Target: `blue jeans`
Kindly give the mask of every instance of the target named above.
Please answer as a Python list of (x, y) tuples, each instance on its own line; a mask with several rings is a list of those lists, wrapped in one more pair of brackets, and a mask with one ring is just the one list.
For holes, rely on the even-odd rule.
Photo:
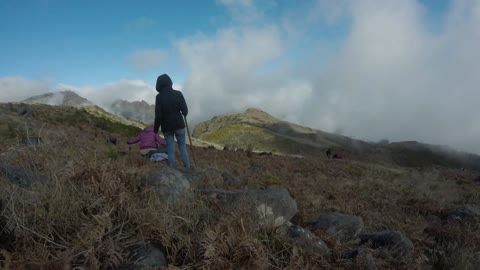
[(164, 132), (164, 136), (167, 143), (168, 162), (170, 166), (174, 166), (176, 162), (175, 159), (175, 150), (174, 137), (176, 137), (178, 145), (183, 162), (184, 167), (186, 168), (190, 168), (189, 158), (186, 145), (186, 133), (185, 128), (177, 130), (174, 132)]

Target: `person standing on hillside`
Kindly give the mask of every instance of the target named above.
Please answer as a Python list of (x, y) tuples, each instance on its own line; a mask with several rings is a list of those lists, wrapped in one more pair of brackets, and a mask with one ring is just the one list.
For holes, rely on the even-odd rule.
[(330, 159), (332, 155), (332, 152), (330, 148), (328, 148), (326, 152), (326, 155), (328, 159)]
[(156, 89), (158, 93), (156, 97), (155, 108), (155, 113), (154, 132), (157, 133), (160, 127), (167, 143), (168, 162), (170, 166), (174, 166), (176, 162), (175, 159), (175, 149), (174, 138), (176, 137), (183, 163), (185, 168), (190, 168), (190, 164), (186, 144), (186, 135), (184, 117), (186, 117), (188, 113), (187, 105), (182, 92), (172, 89), (173, 82), (167, 74), (162, 74), (157, 78)]

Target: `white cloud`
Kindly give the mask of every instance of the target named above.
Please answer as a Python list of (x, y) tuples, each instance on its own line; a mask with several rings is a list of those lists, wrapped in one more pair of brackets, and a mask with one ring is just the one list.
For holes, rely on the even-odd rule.
[[(480, 136), (480, 121), (475, 117), (477, 109), (475, 100), (479, 100), (480, 95), (476, 89), (480, 83), (480, 78), (473, 72), (480, 69), (480, 59), (477, 52), (480, 41), (479, 29), (475, 26), (480, 17), (480, 13), (456, 11), (457, 9), (478, 10), (479, 2), (469, 1), (467, 6), (457, 7), (467, 2), (456, 2), (450, 15), (456, 18), (449, 21), (440, 33), (432, 33), (427, 26), (424, 8), (416, 1), (363, 1), (351, 3), (352, 23), (351, 31), (339, 54), (324, 74), (309, 74), (316, 89), (314, 96), (306, 106), (302, 118), (307, 124), (330, 129), (343, 128), (347, 134), (374, 140), (384, 137), (394, 140), (407, 140), (412, 139), (426, 142), (451, 145), (466, 150), (480, 152), (480, 146), (474, 138)], [(460, 12), (462, 16), (455, 15)]]
[[(184, 83), (184, 91), (196, 116), (202, 120), (217, 114), (238, 111), (251, 106), (257, 106), (286, 119), (296, 120), (300, 123), (329, 131), (344, 130), (345, 134), (369, 140), (388, 138), (392, 140), (418, 140), (431, 143), (448, 144), (461, 149), (480, 153), (480, 120), (476, 117), (477, 105), (480, 95), (477, 88), (480, 83), (480, 59), (477, 51), (480, 46), (480, 2), (474, 0), (453, 2), (446, 20), (432, 32), (425, 7), (417, 0), (397, 1), (393, 0), (337, 1), (318, 0), (311, 10), (296, 11), (275, 20), (283, 29), (276, 26), (246, 29), (244, 20), (237, 26), (221, 29), (215, 35), (203, 35), (183, 40), (178, 43), (179, 52), (191, 72)], [(323, 55), (332, 53), (331, 47), (323, 46), (328, 38), (317, 37), (318, 47), (299, 47), (299, 40), (306, 38), (316, 29), (335, 31), (338, 22), (349, 25), (345, 40), (338, 40), (335, 55), (329, 55), (327, 64)], [(242, 11), (250, 9), (262, 14), (254, 1), (223, 1), (232, 14), (237, 13), (232, 7)], [(282, 54), (298, 55), (299, 51), (308, 57), (300, 62), (290, 55), (290, 61), (282, 62)]]
[(230, 13), (233, 18), (234, 19), (242, 23), (247, 23), (252, 22), (259, 19), (261, 16), (260, 12), (254, 2), (254, 0), (216, 0), (221, 4), (225, 6)]
[(275, 108), (273, 96), (284, 97), (281, 101), (287, 102), (290, 98), (285, 96), (282, 89), (288, 87), (280, 81), (275, 83), (274, 74), (268, 73), (260, 76), (257, 72), (261, 69), (269, 69), (272, 62), (282, 56), (284, 50), (279, 31), (274, 27), (268, 26), (260, 29), (247, 28), (243, 27), (239, 28), (224, 29), (218, 32), (212, 37), (201, 35), (182, 40), (176, 45), (183, 60), (190, 70), (187, 80), (183, 84), (183, 90), (190, 106), (191, 116), (195, 122), (222, 113), (242, 110), (254, 105), (262, 104), (262, 107)]
[(143, 100), (150, 104), (154, 104), (156, 95), (157, 93), (154, 86), (148, 84), (141, 80), (121, 80), (116, 82), (108, 83), (104, 85), (96, 87), (88, 86), (79, 87), (62, 85), (56, 88), (61, 89), (71, 89), (81, 96), (91, 101), (96, 104), (108, 109), (113, 102), (118, 99), (123, 99), (129, 101), (139, 101)]
[(52, 89), (52, 84), (46, 81), (38, 81), (30, 80), (20, 77), (5, 77), (0, 79), (0, 102), (14, 102), (23, 100), (28, 98), (34, 95), (42, 94), (48, 92)]
[(145, 49), (143, 50), (137, 51), (128, 56), (127, 62), (136, 69), (143, 71), (149, 69), (157, 67), (164, 60), (169, 56), (165, 51), (157, 49)]
[[(96, 104), (108, 109), (112, 102), (118, 99), (122, 99), (130, 101), (138, 101), (143, 100), (150, 104), (154, 104), (157, 93), (154, 86), (148, 84), (141, 80), (122, 80), (110, 83), (100, 86), (74, 86), (58, 83), (57, 84), (49, 82), (29, 80), (21, 77), (6, 77), (0, 79), (0, 102), (19, 102), (30, 97), (47, 93), (56, 93), (61, 91), (70, 90), (74, 92)], [(57, 100), (64, 97), (60, 95), (55, 95), (50, 102), (53, 105), (61, 103)], [(181, 85), (175, 84), (181, 88)]]

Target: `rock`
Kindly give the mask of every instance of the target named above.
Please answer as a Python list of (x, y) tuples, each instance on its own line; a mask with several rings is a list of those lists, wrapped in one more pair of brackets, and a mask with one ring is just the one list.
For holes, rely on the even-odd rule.
[(316, 231), (318, 229), (323, 230), (330, 234), (335, 236), (338, 240), (343, 241), (347, 241), (354, 240), (362, 230), (364, 226), (363, 221), (361, 217), (352, 215), (344, 214), (336, 212), (332, 212), (330, 213), (326, 213), (321, 215), (318, 219), (313, 225), (313, 227)]
[(475, 183), (480, 184), (480, 176), (479, 176), (475, 178), (474, 181)]
[(43, 175), (39, 175), (34, 173), (30, 170), (25, 168), (19, 168), (5, 164), (0, 164), (0, 175), (2, 175), (9, 179), (13, 183), (20, 186), (24, 187), (28, 187), (35, 183), (39, 183), (44, 184), (48, 181), (47, 177)]
[(364, 267), (361, 269), (370, 270), (378, 270), (378, 268), (372, 255), (368, 249), (362, 248), (356, 248), (358, 249), (349, 250), (342, 254), (341, 258), (343, 259), (350, 260), (354, 260), (358, 261), (357, 265), (359, 264)]
[(464, 221), (470, 219), (476, 218), (480, 218), (480, 209), (470, 206), (464, 206), (456, 209), (452, 212), (449, 214), (448, 218), (460, 221)]
[(294, 244), (300, 247), (308, 254), (312, 255), (329, 256), (330, 251), (327, 245), (319, 238), (310, 231), (301, 227), (296, 225), (292, 225), (287, 227), (287, 231), (286, 235), (288, 240)]
[(23, 107), (19, 107), (17, 111), (17, 112), (19, 116), (23, 116), (27, 117), (32, 116), (32, 111), (31, 107), (27, 106)]
[(394, 250), (399, 252), (403, 255), (412, 255), (414, 247), (412, 241), (398, 231), (390, 231), (386, 230), (386, 231), (377, 232), (366, 234), (359, 235), (361, 240), (360, 244), (363, 244), (367, 242), (371, 242), (373, 248), (387, 247)]
[(372, 255), (370, 254), (366, 254), (363, 260), (363, 265), (366, 267), (363, 269), (368, 270), (378, 270), (378, 268), (374, 259)]
[(273, 188), (275, 189), (255, 190), (241, 190), (229, 191), (221, 189), (214, 189), (204, 190), (204, 193), (224, 203), (235, 204), (242, 203), (251, 204), (258, 214), (260, 219), (260, 226), (270, 228), (275, 228), (284, 224), (292, 218), (298, 211), (296, 201), (292, 198), (287, 190), (283, 188)]
[(207, 188), (209, 186), (215, 186), (223, 183), (223, 179), (219, 170), (212, 168), (208, 168), (200, 170), (194, 169), (190, 169), (180, 168), (182, 169), (177, 169), (183, 173), (183, 174), (190, 182), (194, 187), (201, 189)]
[(241, 179), (238, 177), (231, 174), (227, 172), (223, 172), (221, 175), (222, 178), (224, 182), (241, 182)]
[(41, 138), (42, 137), (26, 137), (28, 138), (24, 138), (23, 143), (27, 145), (39, 145), (43, 142)]
[(117, 143), (117, 138), (115, 137), (111, 137), (107, 139), (106, 142), (111, 144), (116, 145)]
[(223, 149), (225, 151), (237, 151), (238, 149), (239, 148), (234, 145), (230, 144), (226, 144)]
[(154, 190), (158, 194), (160, 199), (164, 202), (170, 204), (174, 204), (182, 202), (193, 198), (193, 192), (190, 183), (184, 175), (183, 173), (169, 166), (162, 166), (147, 173), (141, 180), (141, 185), (146, 188), (150, 188)]
[(425, 218), (429, 225), (441, 225), (442, 223), (442, 221), (438, 216), (434, 215), (429, 215), (425, 217)]
[(168, 265), (167, 259), (165, 254), (163, 246), (159, 243), (151, 241), (140, 241), (129, 247), (130, 254), (128, 258), (132, 263), (127, 266), (120, 267), (122, 269), (136, 270), (157, 269)]

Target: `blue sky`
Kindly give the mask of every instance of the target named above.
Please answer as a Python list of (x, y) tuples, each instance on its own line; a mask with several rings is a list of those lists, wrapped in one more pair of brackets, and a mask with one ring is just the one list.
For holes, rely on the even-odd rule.
[(250, 107), (257, 107), (285, 120), (324, 130), (373, 141), (386, 138), (393, 141), (414, 140), (447, 145), (479, 153), (480, 121), (477, 117), (480, 79), (477, 74), (480, 69), (480, 0), (245, 0), (133, 1), (1, 0), (0, 8), (0, 101), (19, 101), (30, 96), (68, 88), (106, 108), (116, 99), (155, 101), (154, 82), (160, 73), (169, 73), (187, 98), (193, 124), (220, 114), (239, 112)]
[[(0, 2), (0, 31), (3, 37), (0, 47), (2, 63), (0, 72), (3, 76), (20, 75), (35, 79), (47, 79), (76, 85), (91, 84), (96, 85), (121, 79), (132, 78), (146, 79), (156, 73), (135, 71), (125, 62), (128, 55), (137, 50), (148, 48), (163, 49), (169, 51), (172, 43), (176, 38), (193, 34), (199, 31), (208, 33), (215, 30), (215, 24), (211, 21), (216, 17), (222, 17), (224, 13), (222, 7), (213, 2), (201, 1), (186, 1), (181, 4), (177, 1), (75, 1), (53, 0), (35, 1), (15, 0)], [(174, 59), (170, 59), (164, 66), (173, 66), (171, 73), (183, 73)]]
[[(3, 40), (0, 44), (0, 76), (22, 76), (32, 79), (41, 79), (75, 85), (97, 85), (122, 79), (141, 79), (147, 81), (153, 81), (158, 72), (170, 72), (176, 80), (183, 81), (188, 71), (180, 62), (173, 45), (179, 39), (201, 33), (210, 35), (220, 28), (231, 26), (237, 22), (231, 18), (228, 8), (219, 1), (200, 1), (196, 0), (178, 1), (171, 0), (161, 1), (147, 1), (103, 0), (99, 1), (41, 0), (2, 0), (0, 4), (0, 32)], [(262, 1), (265, 8), (265, 19), (259, 23), (274, 22), (277, 17), (288, 12), (304, 12), (303, 8), (307, 9), (315, 5), (315, 1), (283, 1), (274, 2)], [(146, 49), (163, 49), (168, 55), (155, 69), (139, 70), (131, 67), (127, 60), (128, 56), (136, 51)], [(325, 25), (311, 30), (304, 39), (306, 44), (298, 44), (306, 47), (322, 37), (335, 42), (344, 37), (345, 25), (332, 27)], [(423, 0), (433, 21), (444, 14), (449, 1), (437, 0), (433, 1)], [(291, 51), (292, 59), (299, 56)]]

